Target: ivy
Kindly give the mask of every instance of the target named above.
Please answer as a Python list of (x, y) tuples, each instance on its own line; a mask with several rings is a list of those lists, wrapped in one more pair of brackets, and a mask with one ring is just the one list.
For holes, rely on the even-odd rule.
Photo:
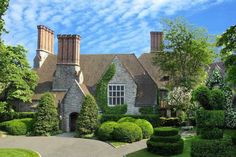
[(99, 107), (102, 112), (102, 113), (111, 114), (123, 114), (127, 112), (127, 105), (120, 105), (112, 107), (110, 107), (106, 104), (108, 104), (107, 99), (107, 89), (109, 81), (110, 81), (115, 74), (116, 71), (115, 64), (111, 64), (108, 68), (104, 75), (103, 75), (101, 79), (98, 83), (96, 87), (96, 93), (95, 95), (97, 103)]

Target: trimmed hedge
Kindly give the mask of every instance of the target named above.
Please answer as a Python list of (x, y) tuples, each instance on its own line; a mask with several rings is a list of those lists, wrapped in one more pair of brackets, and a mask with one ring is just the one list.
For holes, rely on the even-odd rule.
[(151, 123), (144, 119), (136, 119), (134, 123), (138, 125), (142, 130), (143, 138), (146, 139), (150, 137), (153, 133), (154, 132), (153, 127), (151, 124)]
[(152, 114), (142, 115), (127, 115), (111, 114), (102, 114), (101, 117), (100, 122), (101, 120), (101, 123), (108, 121), (117, 121), (122, 118), (125, 117), (132, 117), (138, 119), (144, 119), (148, 121), (152, 124), (153, 127), (157, 127), (158, 126), (160, 122), (159, 115)]
[(232, 138), (231, 136), (233, 144), (236, 145), (236, 132), (233, 136), (232, 134)]
[(97, 132), (98, 139), (103, 140), (101, 141), (111, 140), (113, 139), (112, 134), (114, 130), (118, 125), (117, 122), (112, 121), (108, 121), (108, 122), (103, 123), (99, 128)]
[(179, 118), (177, 117), (165, 118), (167, 117), (160, 117), (160, 125), (163, 126), (180, 126), (181, 122)]
[(180, 140), (181, 138), (181, 136), (180, 135), (166, 136), (154, 136), (156, 135), (152, 136), (150, 140), (154, 142), (162, 142), (173, 143)]
[(125, 122), (135, 122), (137, 120), (135, 118), (131, 117), (124, 117), (122, 118), (117, 121), (118, 123)]
[(118, 123), (118, 126), (114, 128), (113, 135), (114, 139), (118, 141), (125, 142), (131, 142), (129, 143), (133, 142), (138, 141), (142, 139), (142, 132), (141, 128), (137, 125), (131, 122), (121, 122), (123, 123)]
[(226, 103), (226, 99), (224, 94), (222, 90), (218, 89), (215, 89), (211, 90), (211, 101), (210, 99), (211, 108), (215, 110), (223, 110)]
[(197, 139), (193, 141), (192, 140), (191, 149), (191, 157), (233, 157), (232, 148), (232, 144), (230, 139), (221, 139), (213, 140), (201, 139)]
[(218, 128), (212, 128), (208, 127), (210, 128), (202, 128), (200, 133), (202, 138), (205, 139), (218, 139), (223, 138), (223, 130)]
[(158, 128), (155, 128), (154, 131), (154, 135), (159, 136), (171, 136), (178, 135), (179, 129), (178, 128), (166, 127), (162, 127)]
[(207, 110), (201, 109), (197, 111), (197, 118), (196, 116), (197, 127), (201, 127), (199, 128), (206, 127), (223, 127), (224, 125), (224, 111), (222, 110)]
[(180, 139), (180, 140), (174, 143), (155, 142), (150, 140), (147, 141), (147, 147), (148, 151), (161, 155), (165, 155), (166, 156), (180, 154), (183, 152), (184, 143), (183, 139)]
[(0, 122), (8, 121), (16, 119), (30, 118), (34, 118), (35, 114), (35, 112), (3, 112), (5, 113), (0, 113)]
[(32, 118), (26, 118), (24, 119), (17, 119), (13, 120), (0, 123), (0, 129), (1, 129), (11, 135), (25, 135), (33, 130), (32, 129), (33, 122)]

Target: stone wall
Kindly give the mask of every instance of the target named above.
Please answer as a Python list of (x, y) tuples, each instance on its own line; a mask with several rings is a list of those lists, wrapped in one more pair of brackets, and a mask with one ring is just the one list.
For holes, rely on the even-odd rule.
[(61, 113), (62, 117), (62, 127), (63, 131), (69, 132), (70, 130), (70, 114), (75, 112), (78, 113), (80, 112), (84, 96), (84, 95), (77, 81), (75, 79), (71, 87), (68, 91), (64, 98), (63, 102), (62, 103), (62, 109)]
[(127, 110), (127, 114), (138, 114), (139, 112), (139, 108), (137, 107), (135, 107), (135, 103), (137, 91), (137, 86), (135, 82), (130, 74), (127, 70), (123, 65), (119, 59), (118, 57), (115, 57), (113, 61), (116, 67), (116, 72), (112, 79), (110, 80), (109, 84), (124, 84), (125, 86), (125, 102), (128, 106)]
[(57, 65), (53, 80), (53, 85), (52, 90), (55, 91), (65, 91), (69, 89), (75, 80), (77, 80), (79, 83), (78, 77), (77, 75), (80, 70), (80, 67), (77, 65), (61, 64), (57, 64)]

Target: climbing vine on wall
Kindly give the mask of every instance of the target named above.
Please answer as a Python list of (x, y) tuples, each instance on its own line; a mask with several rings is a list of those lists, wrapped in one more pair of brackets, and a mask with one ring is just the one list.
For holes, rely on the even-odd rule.
[(98, 83), (96, 87), (96, 95), (95, 95), (97, 103), (99, 107), (102, 112), (102, 113), (111, 114), (123, 114), (127, 112), (127, 105), (118, 105), (113, 107), (109, 107), (108, 104), (107, 99), (107, 89), (109, 81), (110, 81), (115, 74), (116, 71), (115, 64), (111, 64), (108, 68), (104, 75), (103, 75), (101, 79)]

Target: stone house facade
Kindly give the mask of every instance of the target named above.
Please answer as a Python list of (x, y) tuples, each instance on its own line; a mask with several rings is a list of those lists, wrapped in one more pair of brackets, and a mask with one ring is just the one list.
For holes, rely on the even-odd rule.
[(152, 62), (153, 51), (159, 50), (163, 34), (160, 32), (151, 32), (151, 52), (142, 54), (138, 59), (134, 54), (92, 54), (80, 53), (80, 35), (57, 35), (58, 41), (58, 53), (54, 54), (54, 31), (40, 24), (38, 27), (38, 45), (34, 62), (34, 70), (36, 71), (39, 77), (38, 83), (33, 98), (33, 105), (24, 105), (18, 110), (33, 110), (37, 104), (42, 94), (46, 92), (51, 92), (55, 97), (56, 104), (60, 113), (61, 123), (61, 128), (67, 132), (75, 130), (75, 124), (77, 116), (80, 111), (84, 96), (88, 94), (95, 95), (96, 91), (96, 86), (99, 81), (109, 66), (109, 65), (114, 64), (116, 69), (116, 73), (109, 82), (107, 91), (108, 103), (109, 106), (114, 106), (123, 104), (127, 104), (127, 114), (139, 114), (139, 107), (149, 107), (157, 104), (157, 90), (163, 89), (167, 80), (163, 81), (162, 74), (159, 68), (154, 66)]

